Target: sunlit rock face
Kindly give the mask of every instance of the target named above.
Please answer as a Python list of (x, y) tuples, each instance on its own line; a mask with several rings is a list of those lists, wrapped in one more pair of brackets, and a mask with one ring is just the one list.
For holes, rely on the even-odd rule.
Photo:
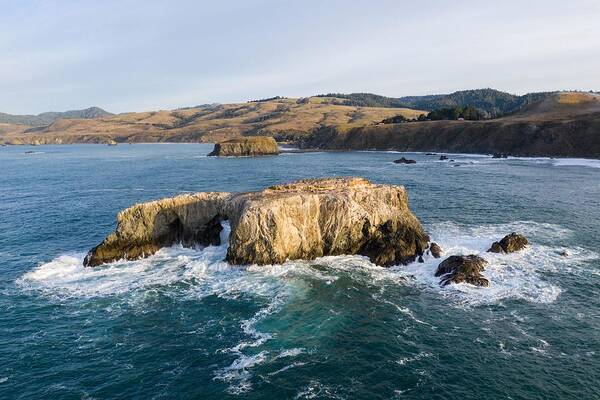
[(207, 155), (212, 156), (235, 156), (237, 157), (244, 156), (279, 155), (279, 149), (277, 143), (272, 137), (262, 136), (256, 136), (254, 137), (241, 137), (214, 144), (215, 146), (212, 152)]
[(84, 265), (94, 266), (120, 259), (133, 259), (151, 255), (162, 247), (177, 243), (187, 246), (220, 244), (221, 221), (229, 220), (231, 231), (226, 260), (233, 264), (276, 264), (295, 259), (310, 259), (330, 255), (355, 254), (367, 256), (375, 264), (386, 266), (411, 262), (427, 248), (429, 239), (418, 220), (409, 209), (406, 191), (402, 186), (374, 184), (362, 178), (327, 178), (304, 180), (284, 185), (274, 186), (259, 192), (239, 193), (198, 193), (136, 205), (119, 213), (117, 220), (117, 230), (89, 252)]

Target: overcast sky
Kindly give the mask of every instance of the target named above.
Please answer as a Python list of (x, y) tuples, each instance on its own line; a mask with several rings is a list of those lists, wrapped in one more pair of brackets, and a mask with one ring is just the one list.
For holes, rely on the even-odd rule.
[(113, 112), (165, 109), (215, 102), (235, 102), (278, 95), (296, 97), (332, 92), (370, 92), (390, 96), (445, 93), (463, 89), (489, 87), (520, 94), (532, 91), (565, 89), (600, 90), (600, 0), (408, 1), (337, 1), (333, 0), (297, 1), (151, 1), (147, 0), (57, 1), (0, 0), (0, 111), (11, 113), (34, 113), (99, 106)]

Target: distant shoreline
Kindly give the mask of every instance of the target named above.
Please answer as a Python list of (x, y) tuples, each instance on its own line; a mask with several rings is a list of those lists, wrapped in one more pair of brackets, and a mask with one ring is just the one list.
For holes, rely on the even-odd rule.
[[(407, 150), (385, 149), (332, 149), (316, 148), (280, 147), (280, 154), (293, 154), (316, 153), (322, 152), (331, 153), (361, 152), (368, 153), (418, 154), (425, 155), (432, 152), (431, 156), (445, 155), (448, 156), (471, 156), (485, 158), (493, 158), (493, 153), (447, 151), (435, 150)], [(596, 157), (561, 156), (547, 155), (515, 155), (509, 154), (505, 157), (496, 159), (500, 160), (513, 159), (550, 160), (554, 159), (571, 160), (583, 160), (596, 161), (600, 160), (600, 156)], [(37, 148), (43, 146), (74, 146), (81, 145), (115, 147), (102, 143), (49, 143), (40, 145), (24, 144), (7, 144), (0, 147), (14, 147)], [(117, 144), (119, 146), (140, 145), (215, 145), (211, 142), (125, 142)]]

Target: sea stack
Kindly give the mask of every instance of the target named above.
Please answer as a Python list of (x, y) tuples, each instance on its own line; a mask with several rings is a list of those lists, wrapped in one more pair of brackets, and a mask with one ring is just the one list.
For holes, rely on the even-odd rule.
[(241, 137), (217, 143), (216, 143), (212, 152), (207, 155), (212, 156), (236, 156), (234, 157), (249, 156), (279, 155), (279, 149), (276, 141), (272, 137), (264, 136), (253, 136), (251, 137)]
[(374, 184), (362, 178), (325, 178), (304, 180), (270, 187), (260, 192), (232, 193), (216, 192), (191, 194), (135, 205), (117, 214), (117, 230), (89, 252), (84, 261), (85, 266), (94, 266), (122, 259), (135, 259), (149, 256), (162, 248), (179, 242), (186, 246), (220, 244), (221, 221), (228, 220), (231, 228), (226, 259), (230, 263), (239, 265), (254, 264), (262, 265), (283, 263), (287, 260), (310, 259), (330, 255), (356, 254), (367, 256), (375, 264), (387, 266), (412, 262), (427, 249), (429, 238), (419, 222), (409, 209), (406, 190), (402, 186)]

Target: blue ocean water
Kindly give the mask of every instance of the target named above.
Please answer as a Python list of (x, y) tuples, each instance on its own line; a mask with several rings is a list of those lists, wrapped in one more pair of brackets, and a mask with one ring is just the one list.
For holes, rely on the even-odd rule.
[[(391, 152), (297, 153), (265, 158), (208, 158), (211, 145), (193, 144), (83, 146), (0, 147), (0, 398), (5, 399), (234, 399), (285, 398), (310, 399), (485, 399), (600, 399), (600, 162), (591, 160), (501, 159), (472, 155), (451, 155), (455, 162), (441, 162), (434, 156), (407, 154), (419, 163), (410, 166), (391, 163), (401, 155)], [(493, 283), (488, 289), (455, 284), (441, 289), (433, 275), (439, 259), (386, 269), (374, 266), (361, 257), (344, 256), (272, 266), (242, 268), (223, 263), (225, 245), (200, 249), (168, 248), (147, 259), (84, 270), (81, 264), (85, 252), (114, 229), (116, 212), (134, 203), (194, 191), (247, 191), (304, 177), (359, 175), (376, 182), (406, 185), (414, 212), (446, 254), (480, 253), (490, 262), (485, 274)], [(526, 251), (508, 256), (484, 253), (491, 243), (512, 231), (523, 232), (533, 244)]]

